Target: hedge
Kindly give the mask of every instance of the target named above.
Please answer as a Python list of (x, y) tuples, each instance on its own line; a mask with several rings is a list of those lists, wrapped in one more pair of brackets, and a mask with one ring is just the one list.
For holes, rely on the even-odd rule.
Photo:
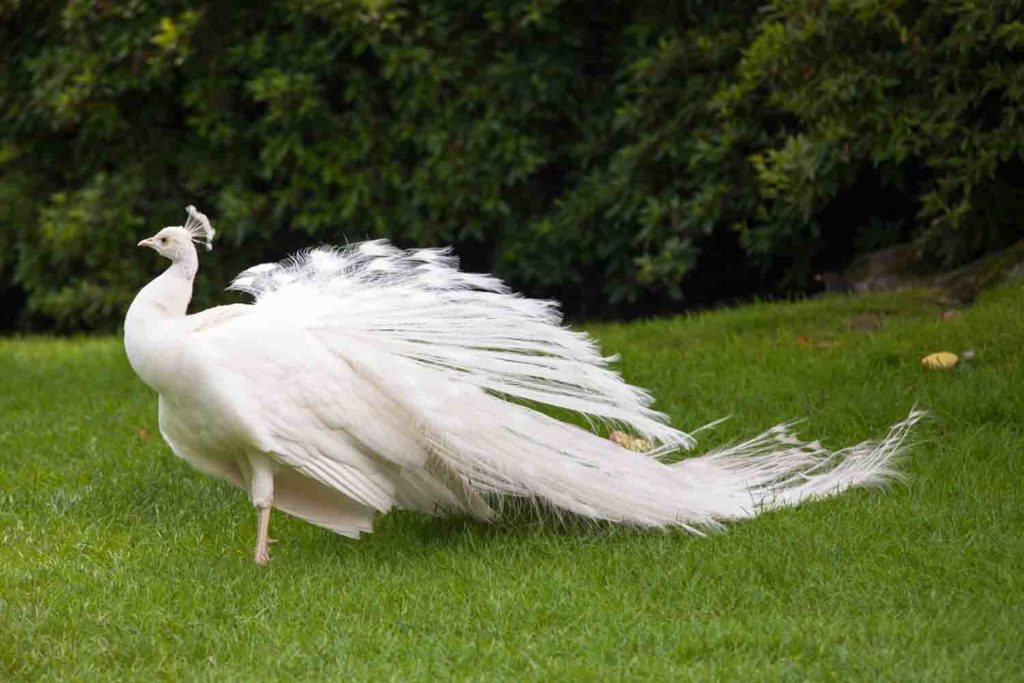
[(454, 244), (467, 268), (495, 271), (529, 294), (559, 297), (575, 316), (619, 315), (669, 310), (746, 293), (800, 290), (817, 269), (839, 267), (858, 252), (909, 238), (936, 264), (952, 266), (999, 247), (1021, 234), (1024, 67), (1024, 8), (1021, 1), (775, 0), (760, 7), (748, 2), (643, 2), (299, 0), (272, 2), (157, 2), (153, 0), (0, 1), (0, 298), (17, 307), (7, 324), (64, 331), (116, 328), (130, 299), (157, 266), (132, 245), (163, 225), (183, 222), (183, 205), (194, 202), (213, 218), (221, 239), (204, 258), (196, 303), (224, 300), (218, 292), (235, 271), (304, 246), (386, 235), (402, 245)]

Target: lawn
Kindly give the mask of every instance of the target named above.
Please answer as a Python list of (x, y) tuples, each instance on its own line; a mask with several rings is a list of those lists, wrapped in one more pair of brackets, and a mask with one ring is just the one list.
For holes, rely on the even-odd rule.
[[(902, 463), (908, 479), (884, 491), (860, 491), (738, 524), (710, 537), (525, 520), (499, 526), (397, 513), (380, 519), (375, 534), (353, 542), (278, 513), (271, 566), (259, 569), (250, 558), (256, 518), (243, 493), (199, 474), (174, 457), (157, 434), (155, 396), (132, 375), (117, 338), (0, 340), (0, 679), (341, 680), (849, 680), (1019, 680), (1024, 669), (1024, 353), (1024, 284), (988, 291), (976, 306), (944, 321), (931, 293), (910, 292), (755, 305), (693, 316), (590, 328), (632, 382), (650, 388), (676, 424), (686, 430), (728, 414), (733, 418), (702, 437), (702, 448), (763, 430), (778, 422), (803, 415), (800, 432), (834, 447), (881, 435), (916, 404), (933, 415), (915, 431), (916, 445)], [(976, 357), (951, 371), (924, 371), (919, 359), (929, 351), (970, 349)]]

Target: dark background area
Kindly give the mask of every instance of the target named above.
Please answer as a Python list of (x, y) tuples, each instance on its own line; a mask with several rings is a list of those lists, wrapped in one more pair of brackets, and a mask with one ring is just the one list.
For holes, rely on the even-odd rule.
[(751, 297), (789, 296), (813, 290), (813, 273), (841, 270), (859, 254), (906, 241), (934, 268), (951, 268), (1020, 239), (1024, 172), (1024, 3), (797, 0), (766, 2), (425, 2), (294, 0), (288, 2), (0, 1), (0, 330), (71, 332), (116, 329), (132, 296), (160, 267), (133, 245), (165, 225), (184, 223), (184, 205), (194, 202), (219, 230), (214, 252), (203, 255), (195, 305), (229, 300), (221, 290), (237, 271), (304, 247), (384, 236), (403, 246), (453, 245), (467, 270), (493, 271), (528, 295), (558, 298), (572, 318), (632, 317), (675, 312)]

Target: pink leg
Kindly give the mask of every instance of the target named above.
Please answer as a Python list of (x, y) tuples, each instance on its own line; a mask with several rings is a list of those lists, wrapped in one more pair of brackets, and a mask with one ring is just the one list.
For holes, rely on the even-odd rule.
[(272, 508), (272, 500), (263, 505), (258, 508), (258, 530), (257, 541), (254, 556), (255, 562), (260, 565), (266, 565), (269, 561), (269, 528), (270, 516)]

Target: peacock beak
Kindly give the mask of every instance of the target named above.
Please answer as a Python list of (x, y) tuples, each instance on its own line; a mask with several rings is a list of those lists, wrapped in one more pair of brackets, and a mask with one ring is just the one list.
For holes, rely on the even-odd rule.
[(140, 247), (148, 247), (152, 248), (156, 246), (155, 245), (152, 238), (148, 238), (139, 242), (137, 246)]

